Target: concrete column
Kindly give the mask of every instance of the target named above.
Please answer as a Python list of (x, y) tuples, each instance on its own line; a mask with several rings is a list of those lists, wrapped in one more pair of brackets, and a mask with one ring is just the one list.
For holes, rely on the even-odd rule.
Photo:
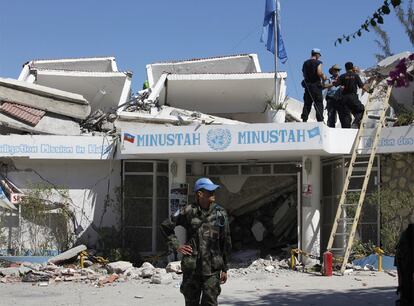
[[(169, 194), (171, 194), (171, 190), (172, 184), (179, 183), (177, 184), (186, 183), (186, 159), (182, 158), (172, 158), (170, 159), (169, 160), (169, 190), (170, 190)], [(177, 226), (175, 229), (175, 233), (181, 244), (184, 244), (186, 241), (186, 233), (185, 229), (181, 226)]]
[[(195, 176), (199, 177), (204, 176), (204, 170), (203, 163), (199, 161), (194, 161), (192, 162), (191, 171), (193, 176)], [(191, 189), (191, 186), (190, 187)]]
[[(321, 220), (320, 216), (321, 206), (321, 167), (320, 156), (303, 156), (303, 168), (302, 205), (302, 241), (301, 246), (304, 251), (313, 255), (320, 256), (320, 246)], [(306, 264), (314, 264), (318, 260), (312, 260), (306, 257), (302, 257), (302, 261)]]

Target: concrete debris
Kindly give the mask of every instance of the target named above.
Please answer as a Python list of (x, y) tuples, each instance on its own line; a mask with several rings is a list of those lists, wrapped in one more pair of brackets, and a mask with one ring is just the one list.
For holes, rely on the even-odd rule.
[(250, 265), (246, 266), (246, 263), (233, 264), (233, 265), (229, 272), (232, 277), (238, 277), (254, 273), (272, 273), (277, 276), (285, 271), (287, 271), (290, 267), (289, 263), (287, 259), (264, 259), (260, 258), (253, 261)]
[(393, 271), (385, 270), (384, 271), (384, 272), (393, 277), (397, 277), (397, 273)]
[(171, 274), (164, 273), (160, 272), (156, 272), (151, 278), (151, 283), (158, 284), (167, 284), (172, 282), (173, 280), (173, 278)]
[(52, 258), (48, 261), (50, 263), (57, 264), (65, 261), (75, 257), (76, 256), (81, 252), (86, 250), (88, 248), (84, 245), (79, 245), (60, 254)]
[(345, 269), (345, 272), (344, 270), (343, 275), (349, 275), (353, 273), (354, 271), (354, 269)]
[(38, 282), (49, 281), (49, 280), (51, 277), (51, 275), (45, 274), (40, 274), (36, 273), (33, 271), (32, 271), (23, 276), (23, 277), (21, 281), (24, 282)]
[(127, 270), (133, 267), (132, 263), (125, 261), (116, 261), (118, 262), (113, 262), (108, 264), (107, 266), (110, 273), (123, 273)]
[(296, 201), (292, 193), (290, 193), (290, 186), (288, 186), (282, 191), (278, 192), (276, 197), (272, 189), (272, 195), (265, 194), (259, 196), (247, 204), (251, 203), (256, 207), (254, 210), (248, 209), (246, 204), (232, 212), (234, 219), (230, 224), (233, 248), (236, 250), (256, 248), (265, 253), (272, 253), (277, 252), (276, 255), (282, 256), (286, 256), (285, 252), (281, 251), (283, 247), (297, 243), (297, 212)]
[(119, 276), (116, 274), (111, 274), (111, 275), (100, 280), (99, 279), (98, 286), (101, 287), (105, 284), (110, 284), (117, 280), (118, 278), (119, 280)]
[(181, 262), (179, 261), (176, 261), (168, 263), (167, 268), (166, 266), (166, 271), (170, 273), (173, 272), (178, 273), (182, 273), (181, 268)]
[(19, 268), (15, 267), (10, 267), (8, 268), (4, 268), (0, 269), (0, 274), (4, 276), (19, 276), (20, 274)]
[(86, 119), (86, 120), (81, 123), (82, 131), (82, 132), (86, 133), (90, 131), (109, 132), (114, 131), (115, 129), (115, 125), (114, 123), (117, 118), (117, 115), (113, 113), (109, 112), (110, 113), (105, 113), (101, 110), (99, 109), (95, 111)]

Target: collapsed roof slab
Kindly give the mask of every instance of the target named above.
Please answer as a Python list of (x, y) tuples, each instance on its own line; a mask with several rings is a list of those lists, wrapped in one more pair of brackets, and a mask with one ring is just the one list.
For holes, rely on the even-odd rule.
[(73, 136), (80, 135), (81, 133), (80, 125), (76, 122), (67, 117), (62, 116), (48, 113), (45, 114), (35, 126), (30, 125), (23, 122), (10, 117), (4, 114), (0, 113), (0, 126), (3, 130), (5, 128), (33, 134), (63, 135), (68, 135)]
[(118, 105), (125, 103), (129, 99), (129, 95), (131, 87), (131, 74), (122, 72), (92, 72), (70, 71), (44, 70), (37, 70), (35, 83), (46, 86), (79, 94), (89, 101), (92, 111), (99, 109), (106, 112), (116, 109)]
[(147, 65), (147, 75), (150, 87), (153, 87), (164, 73), (171, 74), (201, 74), (224, 73), (231, 73), (235, 74), (240, 73), (254, 73), (261, 72), (261, 70), (258, 58), (256, 54), (247, 54), (245, 55), (239, 55), (216, 57), (209, 58), (195, 59), (176, 61), (156, 63)]
[[(161, 105), (165, 104), (184, 109), (192, 109), (203, 113), (212, 114), (241, 113), (261, 113), (265, 111), (268, 103), (273, 100), (274, 92), (274, 73), (249, 73), (247, 74), (214, 74), (168, 75), (166, 89), (161, 92), (159, 99)], [(283, 84), (286, 77), (286, 72), (279, 72), (278, 75), (279, 84)], [(283, 101), (285, 96), (285, 86), (279, 86), (280, 90), (280, 100)]]
[(54, 113), (78, 119), (86, 119), (92, 110), (88, 102), (81, 95), (35, 84), (31, 84), (26, 82), (10, 79), (6, 79), (0, 78), (0, 100), (16, 103)]
[(216, 116), (208, 115), (201, 113), (193, 111), (180, 109), (172, 107), (166, 106), (162, 106), (158, 111), (150, 113), (146, 112), (133, 112), (123, 111), (118, 113), (119, 119), (116, 121), (118, 122), (117, 127), (122, 126), (121, 122), (124, 121), (140, 122), (151, 123), (170, 124), (181, 125), (195, 125), (199, 124), (214, 125), (229, 124), (227, 125), (242, 124), (246, 123)]

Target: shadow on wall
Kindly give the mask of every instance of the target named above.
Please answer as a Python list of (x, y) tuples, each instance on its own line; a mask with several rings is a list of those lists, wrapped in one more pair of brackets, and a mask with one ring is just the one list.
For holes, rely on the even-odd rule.
[(264, 293), (255, 289), (250, 291), (243, 291), (244, 297), (252, 297), (248, 299), (241, 298), (240, 296), (234, 296), (223, 298), (219, 298), (219, 304), (225, 306), (235, 305), (240, 306), (269, 305), (286, 305), (293, 306), (313, 305), (317, 306), (324, 305), (347, 306), (349, 305), (356, 306), (364, 306), (368, 305), (385, 306), (394, 305), (397, 296), (395, 293), (395, 287), (375, 287), (377, 288), (360, 289), (356, 289), (340, 291), (328, 290), (316, 292), (303, 292), (282, 290), (278, 289), (272, 290), (267, 290), (268, 292)]

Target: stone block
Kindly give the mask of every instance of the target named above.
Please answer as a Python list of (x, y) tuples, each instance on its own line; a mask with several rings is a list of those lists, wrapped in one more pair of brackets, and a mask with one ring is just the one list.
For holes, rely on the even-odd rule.
[(402, 169), (406, 167), (406, 162), (403, 160), (397, 160), (395, 163), (395, 168), (400, 169)]
[(116, 261), (118, 262), (114, 262), (107, 264), (107, 265), (110, 271), (108, 272), (113, 273), (121, 274), (123, 273), (128, 269), (133, 267), (132, 263), (125, 261)]
[(140, 276), (143, 278), (150, 278), (154, 275), (155, 271), (155, 269), (153, 268), (145, 268), (141, 269), (141, 271)]
[(179, 261), (176, 261), (168, 263), (167, 268), (166, 266), (166, 271), (170, 273), (174, 272), (177, 273), (182, 273), (181, 268), (181, 262)]
[(151, 263), (147, 262), (144, 262), (141, 266), (141, 268), (149, 268), (154, 269), (154, 267)]
[(398, 185), (400, 189), (405, 189), (407, 181), (408, 180), (404, 177), (400, 177), (398, 181)]
[(159, 273), (155, 273), (151, 278), (151, 283), (158, 284), (167, 284), (172, 282), (173, 280), (172, 275), (167, 273), (165, 274)]

